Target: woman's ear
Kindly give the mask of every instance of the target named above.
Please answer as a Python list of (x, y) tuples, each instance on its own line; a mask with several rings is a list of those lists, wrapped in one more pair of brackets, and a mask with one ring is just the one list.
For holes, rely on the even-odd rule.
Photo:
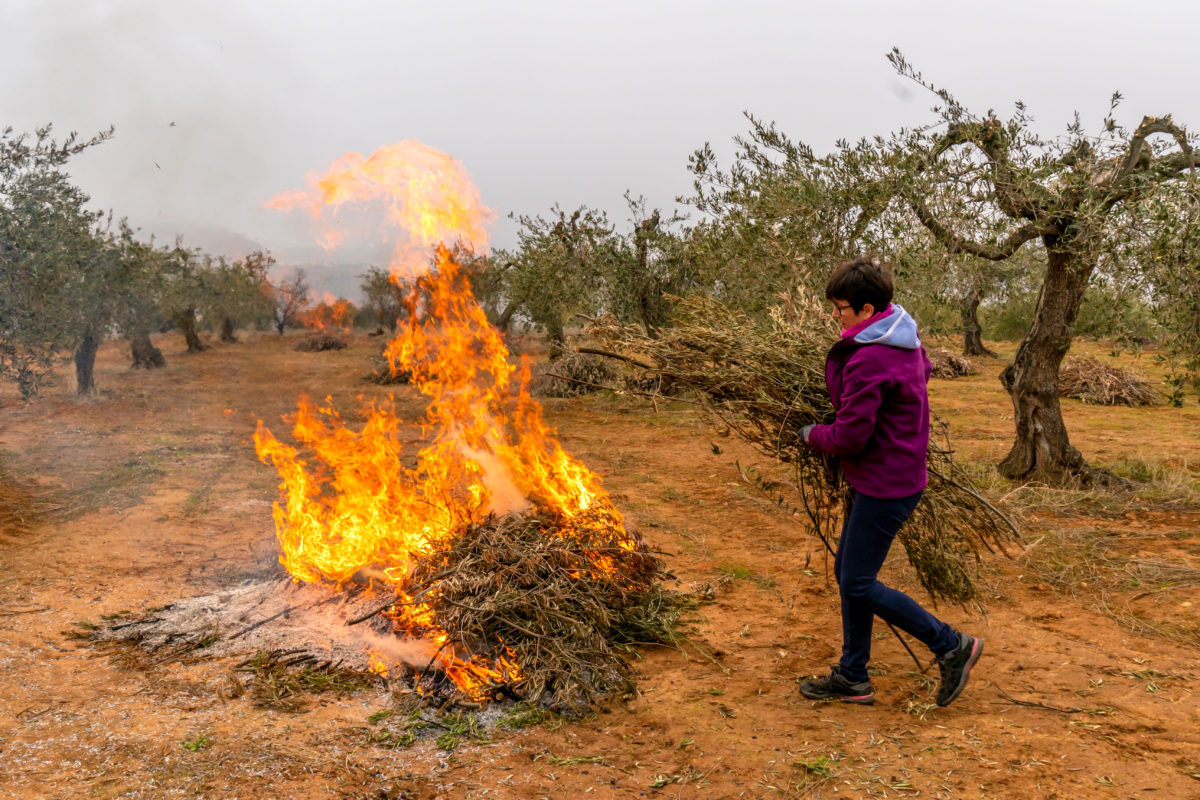
[(864, 314), (864, 318), (868, 318), (874, 315), (876, 311), (872, 303), (864, 303), (861, 312)]

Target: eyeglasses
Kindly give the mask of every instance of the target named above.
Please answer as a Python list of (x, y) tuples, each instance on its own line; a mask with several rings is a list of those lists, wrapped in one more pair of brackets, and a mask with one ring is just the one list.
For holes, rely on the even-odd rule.
[(848, 310), (852, 310), (852, 305), (848, 303), (844, 304), (840, 304), (836, 302), (833, 302), (833, 313), (836, 315), (840, 315)]

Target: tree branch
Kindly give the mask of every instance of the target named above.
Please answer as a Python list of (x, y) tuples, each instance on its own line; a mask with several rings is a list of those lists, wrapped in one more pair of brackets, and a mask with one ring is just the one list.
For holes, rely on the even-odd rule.
[[(1035, 201), (1030, 195), (1027, 187), (1019, 187), (1017, 173), (1008, 153), (1008, 136), (1002, 123), (998, 119), (990, 118), (984, 121), (957, 122), (950, 125), (946, 133), (930, 152), (927, 164), (939, 157), (945, 151), (962, 144), (973, 144), (987, 157), (992, 173), (992, 183), (997, 205), (1012, 218), (1034, 220), (1051, 206), (1050, 197), (1040, 197), (1041, 202)], [(1035, 185), (1031, 188), (1041, 189)]]
[(1185, 165), (1174, 171), (1196, 168), (1194, 155), (1184, 130), (1178, 127), (1169, 116), (1158, 118), (1145, 116), (1131, 138), (1128, 150), (1124, 158), (1110, 179), (1102, 183), (1100, 188), (1105, 189), (1118, 187), (1125, 179), (1136, 171), (1144, 171), (1150, 167), (1150, 159), (1143, 160), (1142, 155), (1146, 140), (1151, 134), (1170, 134), (1180, 146), (1180, 153), (1172, 155), (1181, 157)]
[(981, 244), (958, 235), (934, 217), (922, 200), (910, 198), (910, 205), (923, 225), (952, 253), (963, 253), (994, 261), (1000, 261), (1009, 258), (1026, 242), (1052, 232), (1044, 226), (1030, 222), (1013, 231), (1005, 240), (998, 245)]

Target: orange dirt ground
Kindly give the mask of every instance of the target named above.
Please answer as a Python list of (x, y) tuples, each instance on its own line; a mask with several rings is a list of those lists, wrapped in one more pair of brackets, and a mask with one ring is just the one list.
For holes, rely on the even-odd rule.
[[(360, 381), (379, 341), (356, 335), (347, 351), (295, 353), (295, 337), (248, 333), (241, 342), (189, 356), (175, 337), (164, 337), (167, 370), (131, 372), (122, 342), (105, 343), (97, 364), (98, 397), (76, 400), (68, 375), (33, 402), (22, 403), (10, 385), (0, 388), (0, 792), (3, 798), (431, 798), (648, 797), (1200, 798), (1200, 645), (1196, 580), (1159, 581), (1129, 564), (1200, 568), (1200, 507), (1193, 498), (1200, 455), (1200, 408), (1105, 409), (1064, 402), (1073, 441), (1092, 462), (1156, 476), (1163, 489), (1136, 497), (1016, 489), (984, 474), (986, 490), (1022, 518), (1026, 552), (987, 558), (982, 568), (987, 614), (943, 606), (941, 616), (986, 640), (986, 651), (963, 697), (946, 709), (931, 707), (933, 690), (885, 627), (875, 635), (875, 707), (814, 704), (798, 696), (796, 678), (825, 672), (841, 647), (837, 597), (819, 541), (740, 480), (736, 464), (764, 464), (746, 445), (714, 434), (693, 406), (603, 395), (544, 403), (565, 447), (600, 474), (631, 522), (664, 557), (684, 590), (694, 581), (718, 585), (716, 602), (702, 607), (692, 637), (708, 653), (647, 650), (638, 666), (640, 696), (599, 710), (593, 719), (493, 733), (493, 740), (444, 751), (431, 739), (397, 751), (367, 743), (368, 715), (388, 707), (384, 691), (313, 698), (306, 714), (267, 711), (219, 692), (228, 665), (211, 661), (141, 670), (124, 669), (63, 633), (118, 612), (138, 613), (183, 596), (209, 593), (269, 570), (276, 554), (271, 510), (278, 476), (256, 460), (250, 436), (259, 416), (280, 436), (298, 395), (327, 396), (352, 421), (359, 396), (380, 397), (389, 390)], [(950, 421), (963, 460), (996, 461), (1011, 442), (1011, 409), (995, 378), (1004, 360), (984, 360), (981, 376), (931, 384), (934, 406)], [(883, 577), (925, 600), (898, 546)], [(415, 417), (423, 407), (411, 387), (397, 388), (399, 407)]]

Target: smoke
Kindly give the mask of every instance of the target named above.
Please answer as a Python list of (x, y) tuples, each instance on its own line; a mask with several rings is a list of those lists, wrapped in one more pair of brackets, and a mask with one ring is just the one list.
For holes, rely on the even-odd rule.
[(5, 8), (2, 27), (21, 38), (20, 54), (33, 62), (0, 73), (0, 96), (5, 97), (5, 123), (25, 132), (52, 122), (58, 139), (73, 130), (85, 137), (114, 126), (114, 139), (79, 156), (69, 164), (69, 171), (98, 207), (125, 218), (145, 236), (172, 243), (180, 235), (186, 245), (237, 258), (272, 241), (298, 241), (303, 229), (293, 221), (271, 220), (260, 204), (277, 187), (264, 168), (281, 158), (279, 143), (268, 138), (289, 115), (286, 99), (265, 91), (247, 91), (248, 86), (282, 80), (293, 72), (299, 53), (241, 4), (221, 3), (188, 5), (134, 0), (73, 5), (67, 14), (60, 5), (31, 2)]
[(488, 511), (501, 515), (522, 512), (531, 506), (530, 501), (518, 487), (508, 467), (491, 452), (473, 449), (460, 441), (458, 448), (465, 458), (478, 464), (482, 470), (481, 481), (489, 494)]

